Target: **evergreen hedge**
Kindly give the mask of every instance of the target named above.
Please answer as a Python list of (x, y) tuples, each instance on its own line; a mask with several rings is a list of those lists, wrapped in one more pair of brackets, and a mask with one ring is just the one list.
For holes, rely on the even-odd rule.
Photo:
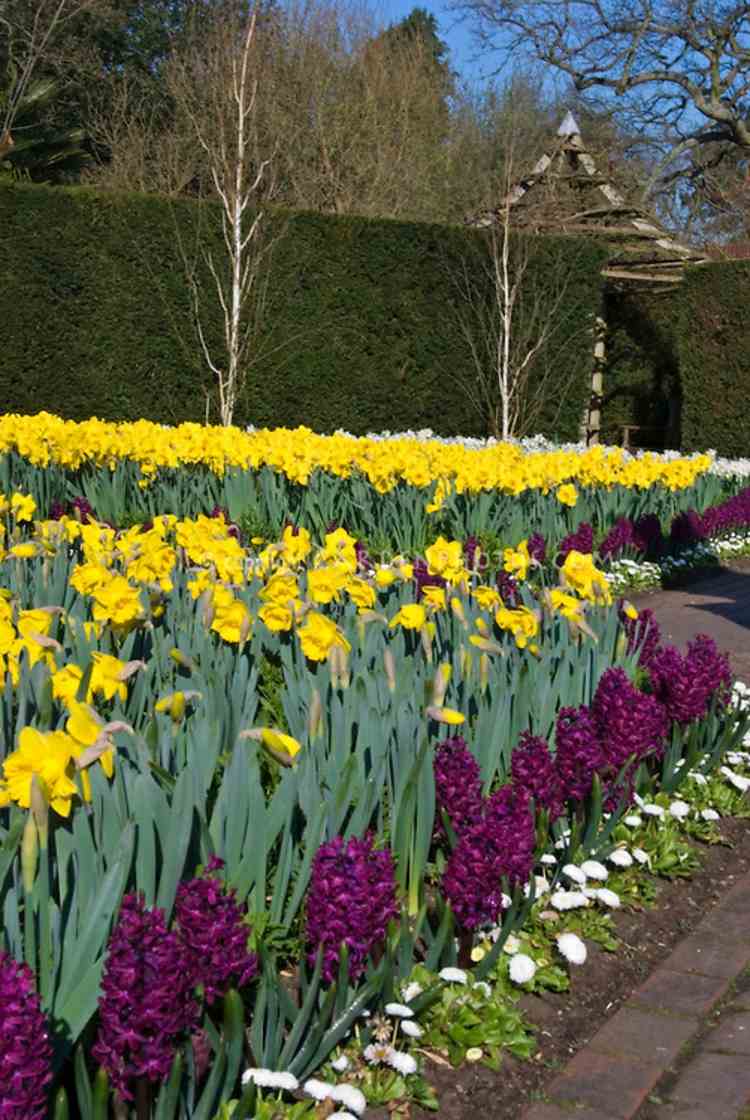
[[(0, 187), (0, 226), (4, 234), (0, 265), (0, 321), (4, 326), (0, 357), (0, 410), (19, 412), (51, 411), (70, 418), (149, 419), (168, 423), (217, 417), (213, 384), (201, 361), (177, 238), (190, 250), (198, 228), (222, 254), (217, 210), (188, 201), (177, 203), (151, 196), (101, 194), (86, 188), (51, 188), (25, 185)], [(485, 425), (455, 381), (456, 371), (471, 369), (469, 350), (456, 319), (456, 290), (449, 274), (462, 260), (487, 251), (482, 233), (453, 227), (296, 213), (274, 215), (269, 220), (276, 239), (259, 354), (234, 420), (239, 424), (308, 426), (322, 433), (343, 427), (353, 432), (428, 427), (441, 434), (486, 434)], [(562, 246), (569, 269), (563, 312), (576, 345), (553, 339), (560, 378), (539, 426), (549, 437), (576, 438), (590, 388), (591, 352), (587, 332), (600, 306), (602, 250), (587, 240), (565, 238)], [(561, 241), (535, 238), (528, 283), (545, 287), (561, 250)], [(208, 336), (216, 345), (221, 339), (221, 319), (204, 269), (200, 278)]]
[(680, 316), (677, 340), (683, 396), (682, 417), (682, 442), (684, 450), (701, 450), (712, 448), (729, 457), (750, 457), (750, 318), (750, 261), (723, 261), (716, 263), (694, 266), (688, 269), (682, 286)]
[(608, 291), (605, 295), (605, 316), (607, 327), (602, 420), (603, 437), (607, 442), (620, 443), (623, 425), (636, 425), (640, 430), (634, 433), (634, 444), (647, 446), (675, 448), (680, 446), (680, 406), (681, 390), (676, 342), (676, 325), (680, 312), (680, 288), (663, 292), (639, 291)]

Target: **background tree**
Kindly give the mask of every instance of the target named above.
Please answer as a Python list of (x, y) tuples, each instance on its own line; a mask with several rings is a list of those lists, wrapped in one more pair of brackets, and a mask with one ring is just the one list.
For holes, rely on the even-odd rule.
[(644, 187), (646, 194), (687, 178), (699, 185), (704, 165), (714, 166), (732, 152), (747, 160), (750, 155), (750, 12), (747, 4), (727, 3), (723, 0), (577, 0), (454, 0), (453, 6), (469, 20), (483, 46), (496, 52), (500, 61), (525, 55), (566, 76), (577, 90), (597, 94), (606, 105), (619, 101), (619, 117), (627, 131), (640, 136), (653, 170)]
[(0, 11), (0, 161), (29, 173), (40, 168), (45, 174), (53, 164), (71, 163), (80, 153), (76, 146), (81, 138), (80, 131), (49, 119), (49, 109), (59, 93), (60, 83), (54, 72), (53, 60), (60, 41), (71, 23), (95, 7), (98, 0), (6, 0)]
[[(524, 145), (525, 135), (516, 129), (512, 116), (508, 115), (501, 149), (500, 170), (482, 217), (485, 245), (464, 258), (458, 270), (451, 273), (456, 296), (456, 316), (472, 357), (472, 365), (449, 373), (485, 422), (490, 434), (501, 439), (538, 432), (542, 416), (554, 426), (570, 386), (560, 383), (560, 354), (563, 347), (575, 346), (590, 352), (593, 345), (592, 335), (584, 330), (571, 332), (569, 290), (576, 262), (559, 239), (540, 238), (529, 231), (549, 223), (551, 200), (542, 192), (530, 192), (525, 214), (526, 228), (522, 234), (514, 229), (513, 206), (517, 182), (528, 165), (516, 158), (516, 150)], [(540, 271), (535, 256), (544, 252), (546, 268)]]
[[(192, 131), (194, 143), (203, 155), (214, 198), (219, 202), (224, 252), (220, 255), (211, 250), (212, 238), (198, 236), (193, 252), (183, 243), (180, 247), (193, 302), (196, 331), (203, 357), (216, 382), (221, 424), (231, 425), (238, 398), (258, 361), (257, 347), (264, 310), (272, 241), (267, 232), (265, 204), (274, 197), (272, 154), (263, 150), (259, 125), (260, 79), (254, 65), (258, 10), (238, 0), (227, 0), (217, 18), (206, 24), (198, 13), (185, 43), (171, 57), (165, 69), (165, 82), (171, 98)], [(206, 329), (205, 300), (217, 299), (223, 313), (223, 344), (215, 346)], [(207, 292), (199, 277), (204, 264), (213, 282), (213, 291)]]

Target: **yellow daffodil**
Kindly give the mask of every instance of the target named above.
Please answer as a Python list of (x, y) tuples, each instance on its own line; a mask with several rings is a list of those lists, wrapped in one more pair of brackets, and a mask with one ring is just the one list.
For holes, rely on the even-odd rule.
[(68, 735), (61, 731), (51, 731), (43, 732), (31, 727), (25, 727), (20, 731), (17, 749), (7, 756), (3, 764), (0, 786), (0, 804), (14, 802), (23, 808), (29, 809), (31, 802), (32, 777), (36, 775), (45, 798), (56, 813), (64, 817), (69, 816), (72, 798), (79, 792), (71, 776), (71, 764), (76, 748)]
[(17, 522), (30, 522), (32, 519), (37, 507), (33, 496), (29, 495), (24, 495), (17, 492), (12, 495), (10, 503), (11, 512)]
[(556, 493), (557, 500), (562, 504), (571, 507), (575, 506), (578, 498), (578, 494), (575, 486), (570, 483), (562, 484), (557, 490)]
[(389, 624), (391, 628), (399, 626), (409, 630), (417, 630), (422, 628), (426, 624), (427, 617), (425, 608), (420, 604), (405, 604), (391, 620)]
[(298, 628), (297, 632), (304, 655), (311, 660), (318, 661), (325, 660), (333, 646), (337, 645), (349, 652), (351, 648), (350, 644), (332, 620), (315, 611), (309, 611), (306, 615), (303, 625)]

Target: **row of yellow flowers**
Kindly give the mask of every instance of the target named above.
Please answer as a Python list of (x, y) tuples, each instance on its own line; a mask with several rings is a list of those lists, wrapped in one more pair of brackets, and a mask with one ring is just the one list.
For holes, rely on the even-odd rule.
[[(610, 603), (607, 581), (588, 555), (570, 551), (561, 570), (561, 585), (540, 596), (538, 606), (505, 604), (496, 588), (467, 566), (462, 543), (439, 538), (424, 554), (430, 574), (444, 581), (443, 586), (427, 586), (417, 599), (412, 561), (402, 556), (363, 570), (358, 565), (355, 539), (341, 528), (328, 533), (317, 547), (305, 529), (286, 528), (279, 541), (244, 549), (222, 516), (179, 520), (173, 515), (158, 516), (149, 527), (138, 526), (119, 532), (106, 525), (64, 517), (59, 520), (30, 522), (33, 503), (25, 494), (13, 494), (3, 505), (29, 524), (13, 528), (3, 563), (15, 566), (16, 586), (44, 576), (44, 566), (61, 551), (72, 560), (69, 582), (79, 600), (75, 611), (56, 606), (21, 608), (16, 594), (0, 590), (0, 681), (7, 675), (17, 687), (22, 673), (41, 663), (50, 677), (52, 697), (66, 712), (65, 725), (51, 731), (22, 730), (17, 749), (6, 758), (0, 780), (0, 808), (12, 801), (28, 809), (35, 775), (53, 809), (65, 816), (76, 793), (88, 797), (87, 766), (98, 762), (110, 776), (114, 760), (109, 733), (119, 724), (110, 724), (91, 706), (127, 701), (129, 679), (147, 666), (141, 661), (126, 661), (94, 648), (86, 665), (65, 658), (65, 629), (83, 628), (91, 645), (114, 639), (114, 649), (134, 627), (159, 624), (169, 597), (185, 588), (179, 607), (187, 616), (197, 611), (202, 624), (222, 641), (241, 647), (259, 625), (272, 643), (287, 631), (309, 662), (345, 662), (358, 628), (374, 622), (391, 632), (402, 628), (429, 647), (442, 611), (460, 620), (468, 643), (481, 656), (500, 652), (503, 634), (528, 656), (537, 653), (542, 611), (558, 614), (583, 629), (586, 602)], [(533, 564), (525, 540), (503, 552), (504, 570), (524, 582)], [(154, 710), (179, 721), (191, 696), (178, 693), (154, 698)], [(276, 730), (265, 729), (266, 734), (281, 737), (269, 745), (292, 757), (299, 744)], [(341, 609), (353, 604), (346, 626)]]
[(402, 482), (423, 489), (438, 481), (437, 507), (451, 489), (458, 493), (496, 490), (517, 495), (532, 488), (548, 492), (565, 483), (609, 487), (615, 485), (643, 489), (659, 484), (675, 491), (692, 485), (711, 465), (708, 456), (665, 460), (654, 454), (631, 460), (621, 450), (592, 447), (584, 451), (529, 452), (516, 445), (502, 444), (481, 448), (404, 438), (385, 441), (341, 435), (323, 436), (305, 428), (247, 431), (188, 423), (172, 428), (142, 420), (131, 423), (109, 423), (95, 418), (78, 424), (44, 412), (34, 416), (5, 415), (0, 417), (0, 454), (13, 450), (39, 468), (55, 463), (72, 470), (88, 464), (113, 468), (124, 459), (138, 464), (144, 485), (162, 468), (201, 465), (221, 476), (228, 468), (258, 469), (266, 466), (304, 485), (316, 469), (344, 479), (358, 471), (382, 494)]

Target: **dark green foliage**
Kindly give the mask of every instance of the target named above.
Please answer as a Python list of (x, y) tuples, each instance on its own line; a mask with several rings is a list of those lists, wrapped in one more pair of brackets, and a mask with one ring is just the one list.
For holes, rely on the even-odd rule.
[(663, 293), (609, 291), (605, 298), (605, 315), (607, 327), (602, 428), (606, 442), (621, 443), (624, 425), (637, 425), (641, 430), (633, 433), (632, 441), (635, 445), (659, 448), (675, 448), (680, 446), (679, 417), (680, 383), (675, 341), (675, 321), (679, 313), (680, 290), (670, 290)]
[[(214, 389), (195, 338), (184, 271), (176, 245), (177, 230), (186, 247), (194, 245), (195, 223), (201, 219), (204, 233), (214, 222), (215, 253), (221, 253), (216, 211), (187, 201), (176, 204), (151, 196), (104, 195), (82, 188), (54, 189), (26, 185), (0, 188), (0, 224), (4, 240), (0, 272), (0, 320), (4, 327), (0, 361), (0, 411), (51, 411), (70, 418), (149, 419), (170, 423), (191, 420), (217, 419)], [(470, 355), (456, 318), (456, 291), (449, 270), (468, 254), (485, 252), (482, 234), (457, 228), (298, 213), (269, 219), (281, 235), (275, 247), (264, 329), (235, 422), (308, 427), (324, 432), (344, 427), (353, 432), (429, 427), (441, 434), (486, 434), (486, 425), (456, 383), (456, 371), (471, 369)], [(601, 251), (591, 243), (565, 239), (570, 265), (562, 317), (575, 346), (556, 336), (553, 349), (563, 392), (549, 394), (549, 405), (538, 428), (551, 436), (576, 438), (590, 385), (590, 345), (587, 332), (599, 307)], [(560, 242), (539, 238), (528, 275), (536, 286), (544, 284)], [(220, 346), (221, 328), (216, 302), (203, 269), (204, 306), (210, 340)]]
[(677, 344), (678, 348), (683, 396), (682, 421), (682, 445), (685, 450), (702, 450), (712, 447), (725, 456), (750, 456), (750, 412), (747, 407), (750, 389), (750, 261), (726, 261), (689, 268), (683, 284)]

